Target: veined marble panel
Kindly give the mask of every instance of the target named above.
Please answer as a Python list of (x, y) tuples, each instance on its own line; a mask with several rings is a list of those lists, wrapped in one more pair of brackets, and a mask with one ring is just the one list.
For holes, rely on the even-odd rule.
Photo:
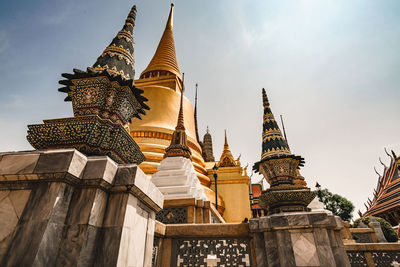
[(10, 235), (14, 231), (17, 224), (20, 218), (25, 207), (30, 194), (30, 190), (8, 190), (4, 191), (1, 191), (3, 196), (0, 201), (0, 243)]
[(35, 154), (31, 153), (33, 154), (16, 154), (4, 155), (1, 160), (0, 163), (0, 175), (9, 174), (29, 174), (33, 172), (35, 168), (37, 162), (39, 158), (40, 154), (36, 153)]
[(125, 216), (120, 245), (117, 266), (143, 266), (144, 261), (145, 241), (147, 230), (147, 223), (149, 215), (148, 212), (143, 209), (138, 205), (138, 201), (136, 197), (129, 195)]
[(104, 156), (100, 156), (102, 157), (89, 157), (84, 172), (83, 178), (86, 179), (102, 179), (106, 181), (111, 184), (112, 184), (118, 168), (117, 164), (108, 157)]
[(313, 233), (309, 232), (291, 232), (291, 238), (296, 265), (297, 266), (320, 266), (320, 264), (316, 247), (314, 238)]
[(97, 189), (95, 197), (90, 214), (89, 223), (90, 225), (98, 227), (101, 227), (103, 222), (105, 211), (107, 203), (108, 195), (104, 191)]
[(5, 197), (0, 203), (0, 226), (1, 224), (0, 231), (0, 242), (2, 241), (9, 235), (13, 232), (19, 220), (13, 205), (12, 201), (7, 197)]

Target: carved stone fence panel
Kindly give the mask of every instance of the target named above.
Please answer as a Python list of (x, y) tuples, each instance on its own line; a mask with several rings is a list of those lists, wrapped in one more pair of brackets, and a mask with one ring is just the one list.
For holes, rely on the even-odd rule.
[(251, 259), (250, 238), (181, 238), (179, 239), (173, 239), (172, 242), (171, 267), (202, 266), (233, 266), (251, 267)]
[(198, 266), (210, 266), (217, 267), (222, 266), (226, 267), (235, 266), (250, 267), (255, 266), (253, 242), (252, 236), (247, 223), (235, 223), (186, 224), (164, 224), (156, 221), (153, 261), (153, 267), (175, 267)]
[(368, 244), (345, 244), (345, 248), (351, 265), (353, 267), (392, 267), (399, 266), (400, 260), (400, 243), (370, 243)]

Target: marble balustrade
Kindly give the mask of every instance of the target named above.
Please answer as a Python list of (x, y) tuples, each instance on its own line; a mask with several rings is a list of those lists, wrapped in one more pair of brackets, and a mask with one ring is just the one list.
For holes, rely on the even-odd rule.
[(162, 209), (164, 198), (162, 194), (137, 165), (119, 165), (106, 156), (88, 157), (74, 149), (53, 150), (0, 153), (0, 266), (151, 266), (151, 256), (153, 244), (155, 221), (155, 213)]

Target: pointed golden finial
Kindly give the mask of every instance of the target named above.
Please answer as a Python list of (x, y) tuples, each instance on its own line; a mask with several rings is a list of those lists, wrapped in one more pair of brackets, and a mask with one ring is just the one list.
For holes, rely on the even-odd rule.
[(229, 146), (227, 141), (227, 137), (226, 130), (225, 128), (225, 139), (224, 146), (224, 150), (228, 149), (229, 151)]
[(237, 165), (237, 163), (234, 158), (229, 148), (229, 146), (228, 144), (226, 130), (225, 131), (225, 138), (224, 147), (219, 163), (219, 167), (232, 167)]
[(175, 4), (171, 3), (171, 7), (169, 15), (166, 26), (166, 29), (168, 29), (172, 30), (173, 28), (173, 11), (174, 5)]
[(175, 44), (174, 40), (173, 31), (173, 9), (175, 5), (171, 4), (171, 8), (164, 32), (161, 38), (156, 51), (152, 59), (147, 67), (141, 74), (141, 78), (151, 77), (174, 74), (182, 81), (182, 78), (176, 56)]

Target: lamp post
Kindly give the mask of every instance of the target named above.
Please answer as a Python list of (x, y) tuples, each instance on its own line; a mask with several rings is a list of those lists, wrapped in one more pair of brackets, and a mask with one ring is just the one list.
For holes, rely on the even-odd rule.
[(215, 205), (217, 212), (218, 210), (218, 200), (217, 185), (217, 179), (218, 177), (217, 172), (218, 168), (216, 164), (215, 164), (213, 168), (212, 168), (214, 172), (213, 177), (214, 177), (215, 185)]

